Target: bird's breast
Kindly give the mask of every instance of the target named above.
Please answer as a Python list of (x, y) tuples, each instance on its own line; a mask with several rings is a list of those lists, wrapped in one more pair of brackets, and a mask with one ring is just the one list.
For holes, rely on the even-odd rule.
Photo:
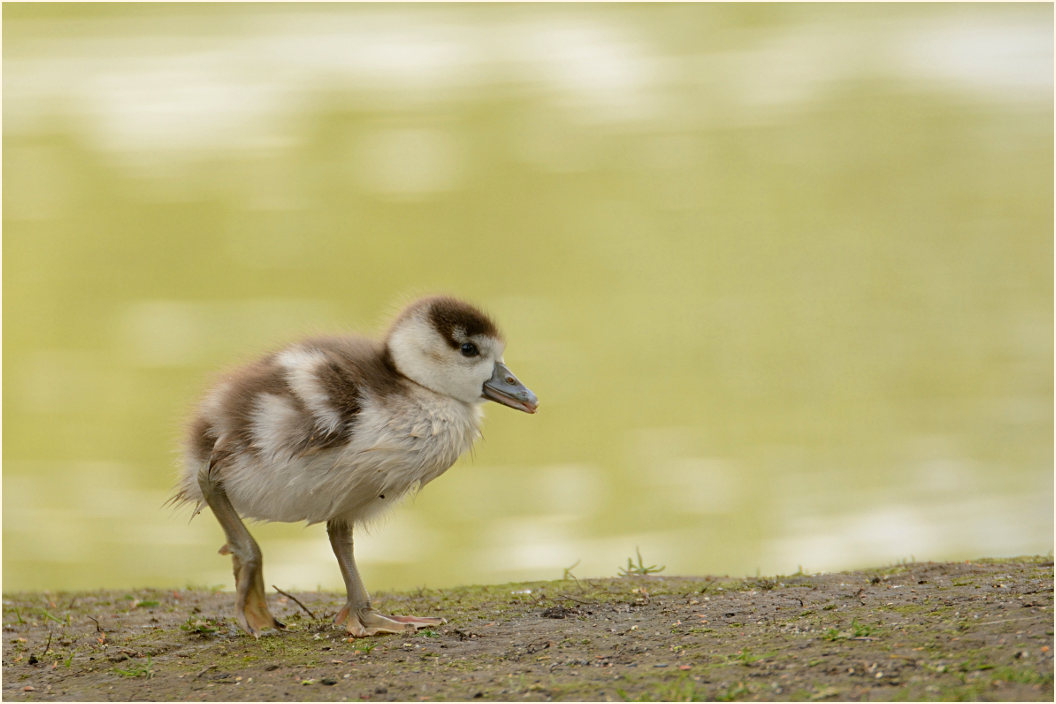
[(428, 392), (398, 399), (387, 399), (368, 402), (362, 411), (352, 438), (336, 459), (333, 471), (343, 486), (334, 488), (335, 502), (331, 511), (336, 516), (343, 515), (354, 520), (363, 520), (393, 504), (408, 492), (424, 486), (448, 469), (479, 437), (480, 408)]

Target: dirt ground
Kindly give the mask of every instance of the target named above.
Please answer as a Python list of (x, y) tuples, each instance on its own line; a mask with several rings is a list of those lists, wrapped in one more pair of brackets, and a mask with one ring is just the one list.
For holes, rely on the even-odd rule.
[(344, 598), (330, 593), (292, 593), (303, 605), (274, 592), (271, 608), (289, 629), (254, 639), (235, 630), (231, 593), (205, 590), (7, 594), (3, 601), (3, 700), (8, 701), (65, 700), (684, 700), (1053, 700), (1053, 561), (1046, 557), (952, 563), (915, 563), (855, 572), (748, 579), (650, 576), (553, 581), (375, 595), (375, 605), (390, 612), (446, 616), (448, 624), (416, 634), (352, 640), (329, 624)]

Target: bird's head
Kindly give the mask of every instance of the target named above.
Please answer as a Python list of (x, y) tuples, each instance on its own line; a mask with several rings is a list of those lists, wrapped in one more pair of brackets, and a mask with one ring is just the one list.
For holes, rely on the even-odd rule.
[(415, 382), (435, 392), (472, 404), (489, 399), (510, 407), (534, 414), (538, 404), (536, 396), (516, 378), (503, 362), (505, 344), (495, 324), (482, 312), (469, 304), (450, 297), (432, 297), (420, 300), (407, 307), (392, 324), (385, 341), (386, 347), (398, 371)]

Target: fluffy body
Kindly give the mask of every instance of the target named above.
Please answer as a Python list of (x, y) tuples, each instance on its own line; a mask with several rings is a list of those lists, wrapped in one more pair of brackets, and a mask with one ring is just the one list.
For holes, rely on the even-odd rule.
[[(380, 384), (365, 375), (341, 388), (345, 399), (332, 397), (322, 376), (338, 369), (376, 368), (381, 351), (367, 340), (314, 340), (292, 346), (228, 378), (204, 400), (196, 425), (204, 436), (195, 439), (188, 451), (181, 478), (179, 496), (182, 501), (204, 502), (197, 476), (216, 448), (225, 459), (222, 469), (223, 484), (235, 509), (244, 517), (270, 521), (318, 523), (340, 517), (350, 523), (366, 521), (395, 503), (408, 492), (426, 484), (447, 470), (480, 437), (481, 403), (467, 403), (433, 391), (393, 373)], [(349, 397), (354, 400), (355, 413), (349, 414)]]

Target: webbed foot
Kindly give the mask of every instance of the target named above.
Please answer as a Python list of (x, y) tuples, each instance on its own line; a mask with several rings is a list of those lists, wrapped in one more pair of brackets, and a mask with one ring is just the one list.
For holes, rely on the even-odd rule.
[(389, 633), (412, 633), (420, 629), (442, 625), (447, 621), (442, 618), (387, 615), (379, 612), (370, 607), (364, 608), (356, 608), (347, 604), (337, 615), (334, 620), (335, 624), (343, 626), (349, 634), (355, 637), (363, 637)]
[(236, 582), (236, 615), (239, 623), (245, 630), (257, 639), (265, 629), (285, 630), (285, 625), (272, 616), (266, 601), (259, 555), (243, 560), (225, 544), (220, 550), (220, 554), (231, 554)]

